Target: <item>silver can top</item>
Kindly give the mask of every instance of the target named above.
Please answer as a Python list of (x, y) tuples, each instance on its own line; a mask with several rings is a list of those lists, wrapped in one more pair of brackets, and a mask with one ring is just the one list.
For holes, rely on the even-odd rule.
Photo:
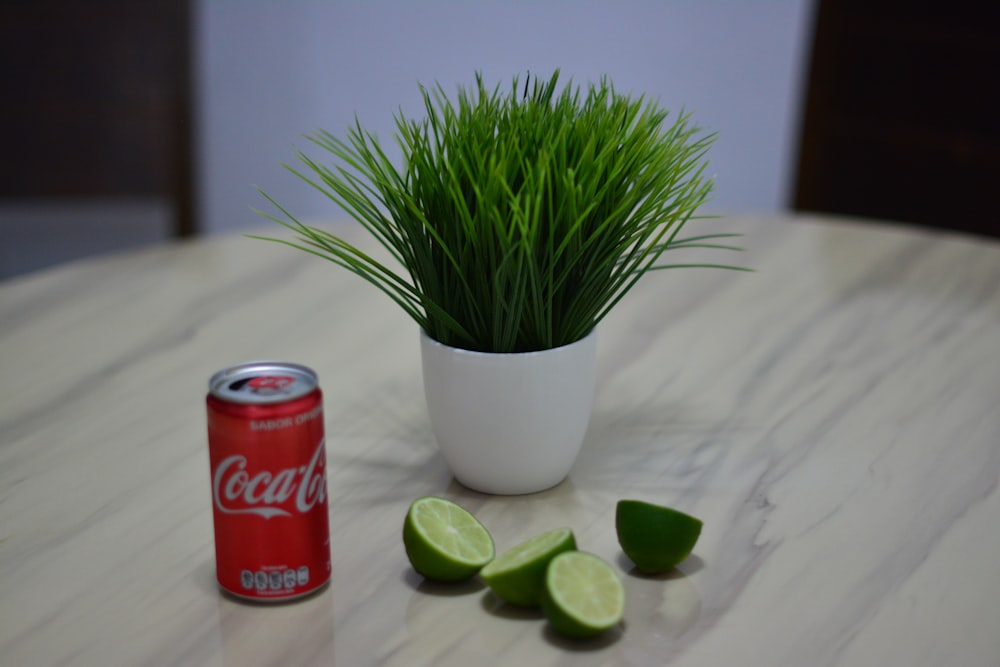
[(309, 394), (318, 386), (318, 376), (309, 368), (301, 365), (283, 362), (267, 361), (259, 361), (240, 364), (218, 371), (209, 380), (209, 394), (228, 402), (246, 404), (272, 404), (293, 400)]

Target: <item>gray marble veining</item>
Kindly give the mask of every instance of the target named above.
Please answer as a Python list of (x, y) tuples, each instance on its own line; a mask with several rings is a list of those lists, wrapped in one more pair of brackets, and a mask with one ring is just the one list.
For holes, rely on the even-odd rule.
[[(569, 479), (550, 491), (523, 497), (488, 497), (455, 484), (435, 448), (422, 395), (417, 331), (401, 312), (367, 285), (318, 259), (240, 237), (215, 238), (87, 261), (0, 284), (0, 665), (810, 665), (1000, 665), (1000, 578), (996, 564), (1000, 541), (1000, 243), (837, 219), (731, 217), (712, 224), (747, 233), (739, 260), (757, 273), (674, 270), (646, 276), (599, 329), (599, 388), (587, 440)], [(216, 368), (255, 357), (304, 362), (319, 371), (325, 395), (334, 572), (331, 586), (317, 597), (278, 607), (249, 606), (220, 596), (214, 582), (211, 504), (203, 399), (207, 378)], [(453, 497), (482, 518), (501, 549), (557, 525), (573, 527), (581, 547), (605, 558), (621, 571), (629, 599), (623, 628), (583, 645), (552, 636), (537, 613), (502, 606), (477, 582), (451, 588), (425, 583), (408, 567), (399, 534), (408, 502), (425, 493)], [(693, 556), (667, 577), (643, 578), (632, 573), (614, 538), (614, 502), (627, 496), (675, 506), (704, 518), (705, 529)]]

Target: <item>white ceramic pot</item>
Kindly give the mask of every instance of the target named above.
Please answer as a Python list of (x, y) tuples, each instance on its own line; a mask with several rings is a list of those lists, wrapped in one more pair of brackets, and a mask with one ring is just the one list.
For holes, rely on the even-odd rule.
[(468, 351), (443, 345), (421, 332), (421, 340), (424, 386), (432, 427), (445, 460), (458, 481), (469, 488), (486, 493), (510, 495), (538, 492), (556, 485), (568, 475), (583, 442), (592, 409), (596, 378), (596, 336), (594, 332), (577, 342), (550, 350), (511, 354)]

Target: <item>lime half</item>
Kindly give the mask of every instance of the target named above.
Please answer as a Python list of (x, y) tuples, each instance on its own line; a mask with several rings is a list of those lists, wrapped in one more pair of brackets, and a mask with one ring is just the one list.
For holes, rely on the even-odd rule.
[(559, 554), (576, 548), (574, 535), (569, 529), (563, 528), (544, 533), (528, 540), (500, 554), (480, 571), (480, 576), (496, 595), (510, 603), (523, 606), (536, 606), (541, 604), (545, 585), (545, 573), (550, 561)]
[(546, 587), (543, 608), (552, 628), (558, 632), (571, 637), (592, 637), (613, 627), (621, 621), (624, 613), (625, 595), (624, 588), (618, 576), (611, 566), (596, 556), (585, 552), (569, 551), (556, 556), (550, 563), (545, 578)]
[(421, 497), (412, 503), (404, 521), (403, 538), (406, 554), (415, 570), (428, 579), (444, 582), (455, 582), (469, 579), (494, 558), (494, 546), (491, 536), (482, 524), (470, 513), (452, 501), (437, 497)]
[(692, 551), (700, 535), (703, 524), (701, 520), (674, 509), (636, 500), (619, 500), (616, 509), (616, 529), (619, 542), (625, 554), (633, 561), (640, 572), (654, 574), (666, 572), (684, 560)]

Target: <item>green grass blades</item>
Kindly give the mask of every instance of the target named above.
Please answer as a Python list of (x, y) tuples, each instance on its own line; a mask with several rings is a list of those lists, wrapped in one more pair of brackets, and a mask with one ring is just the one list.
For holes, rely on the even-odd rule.
[(460, 86), (456, 99), (449, 98), (441, 87), (421, 88), (426, 116), (419, 121), (396, 115), (396, 140), (402, 150), (402, 163), (394, 166), (376, 138), (357, 121), (344, 140), (322, 130), (308, 137), (314, 146), (334, 159), (329, 166), (300, 152), (300, 166), (288, 168), (345, 210), (385, 247), (398, 267), (386, 265), (332, 233), (305, 224), (265, 194), (278, 213), (263, 215), (293, 231), (295, 240), (267, 238), (318, 255), (370, 282), (393, 300), (432, 338), (450, 346), (489, 352), (523, 352), (557, 347), (584, 338), (648, 270), (685, 266), (660, 262), (666, 250), (689, 248), (736, 249), (716, 241), (734, 234), (703, 234), (681, 239), (679, 233), (710, 195), (713, 181), (706, 176), (706, 154), (715, 136), (703, 133), (686, 114), (673, 116), (653, 102), (618, 93), (607, 79), (583, 88), (570, 84), (560, 88), (558, 70), (549, 79), (514, 78), (510, 87), (488, 88), (480, 74), (471, 90)]

